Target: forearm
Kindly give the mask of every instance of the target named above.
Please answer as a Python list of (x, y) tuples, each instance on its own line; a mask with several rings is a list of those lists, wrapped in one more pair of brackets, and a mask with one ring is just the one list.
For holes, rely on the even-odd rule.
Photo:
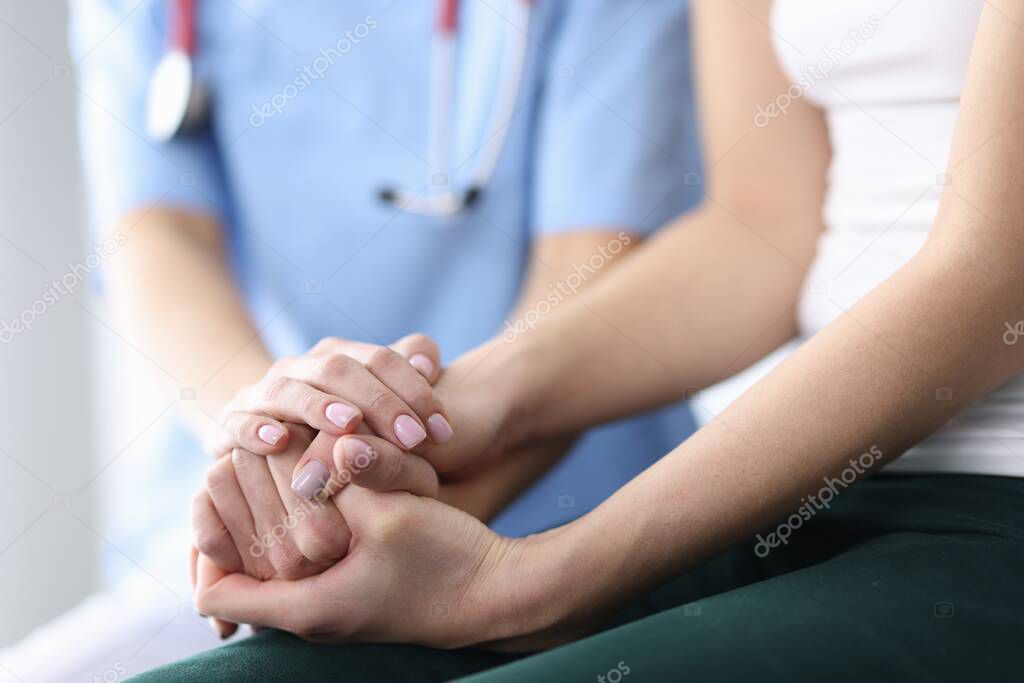
[[(680, 219), (626, 257), (618, 267), (577, 298), (552, 313), (547, 322), (510, 343), (493, 343), (488, 350), (467, 358), (465, 365), (479, 375), (493, 373), (506, 393), (525, 439), (564, 433), (669, 403), (737, 372), (795, 335), (795, 306), (813, 240), (791, 246), (785, 256), (726, 211), (711, 203)], [(817, 232), (816, 226), (806, 226), (801, 233)]]
[[(1003, 322), (1024, 308), (1024, 296), (1005, 297), (1012, 279), (977, 277), (973, 262), (950, 268), (948, 250), (963, 246), (939, 241), (806, 345), (801, 350), (704, 428), (594, 511), (549, 540), (540, 540), (536, 575), (549, 577), (534, 605), (542, 627), (552, 620), (585, 620), (695, 565), (796, 510), (825, 484), (822, 478), (839, 476), (849, 469), (859, 477), (870, 475), (1021, 368), (1021, 357), (999, 339)], [(548, 602), (553, 594), (569, 595), (572, 614), (552, 613)], [(978, 301), (1002, 301), (999, 306), (977, 306)], [(934, 296), (940, 287), (946, 296)]]
[(201, 439), (219, 428), (214, 418), (241, 385), (258, 380), (270, 364), (269, 355), (261, 342), (232, 279), (220, 235), (220, 228), (212, 218), (168, 210), (153, 210), (144, 215), (127, 216), (123, 222), (128, 242), (111, 264), (109, 298), (120, 325), (134, 345), (141, 349), (173, 384), (171, 391), (190, 389), (196, 392), (195, 401), (181, 401), (182, 412)]

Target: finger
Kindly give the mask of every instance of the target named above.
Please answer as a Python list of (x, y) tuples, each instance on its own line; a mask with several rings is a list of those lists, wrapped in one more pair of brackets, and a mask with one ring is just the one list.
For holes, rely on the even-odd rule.
[(438, 444), (444, 444), (452, 438), (453, 431), (441, 403), (436, 397), (429, 381), (400, 353), (385, 347), (379, 347), (363, 362), (371, 373), (415, 411), (416, 414), (425, 425), (432, 442)]
[(234, 410), (274, 418), (281, 421), (306, 424), (318, 431), (325, 431), (339, 436), (352, 431), (357, 427), (362, 417), (359, 407), (348, 401), (326, 392), (320, 387), (289, 376), (281, 376), (260, 385), (258, 389), (248, 392), (233, 403)]
[(346, 355), (336, 354), (328, 356), (305, 358), (300, 370), (303, 379), (324, 391), (343, 395), (358, 407), (363, 416), (363, 421), (376, 433), (386, 438), (398, 447), (410, 450), (425, 442), (427, 434), (423, 423), (412, 408), (376, 377), (359, 360)]
[(267, 547), (267, 556), (277, 576), (287, 579), (295, 579), (312, 573), (308, 563), (295, 546), (290, 532), (297, 522), (289, 514), (282, 503), (268, 465), (268, 458), (276, 458), (284, 456), (270, 456), (266, 458), (237, 448), (232, 454), (239, 485), (250, 509), (258, 536)]
[(206, 556), (225, 572), (244, 571), (244, 566), (231, 535), (218, 514), (208, 491), (203, 488), (193, 500), (192, 512), (193, 540), (196, 551)]
[[(208, 558), (193, 549), (193, 554), (195, 561), (195, 568), (196, 580), (193, 593), (196, 597), (197, 609), (201, 614), (207, 614), (199, 606), (200, 601), (199, 596), (218, 581), (231, 573), (225, 572), (219, 568)], [(238, 629), (238, 624), (211, 616), (208, 620), (221, 639), (226, 639), (235, 633)]]
[(334, 447), (334, 456), (339, 480), (346, 484), (345, 478), (359, 486), (379, 492), (396, 491), (405, 491), (421, 496), (437, 498), (439, 485), (437, 474), (432, 466), (421, 457), (401, 450), (379, 437), (361, 436), (346, 436), (338, 439)]
[(274, 458), (275, 467), (271, 470), (284, 469), (293, 462), (288, 473), (289, 484), (288, 488), (295, 494), (306, 500), (319, 500), (332, 494), (327, 485), (331, 482), (334, 470), (332, 452), (333, 445), (337, 438), (321, 431), (296, 461), (290, 461), (286, 458)]
[(295, 633), (313, 633), (329, 629), (335, 634), (344, 633), (346, 616), (355, 612), (352, 606), (358, 603), (362, 593), (359, 589), (360, 583), (366, 581), (366, 571), (354, 572), (355, 567), (339, 564), (321, 574), (296, 581), (273, 580), (259, 581), (242, 574), (221, 575), (218, 579), (204, 585), (203, 590), (197, 594), (197, 606), (205, 613), (234, 622), (277, 628)]
[(206, 447), (216, 457), (221, 457), (237, 447), (262, 455), (267, 455), (283, 452), (288, 446), (290, 435), (286, 425), (271, 417), (240, 411), (232, 411), (223, 419), (222, 428)]
[(214, 506), (216, 512), (231, 536), (244, 568), (244, 573), (261, 578), (272, 577), (274, 570), (266, 556), (268, 543), (256, 535), (256, 528), (249, 507), (236, 478), (232, 457), (219, 459), (208, 470), (206, 476), (206, 487)]
[(424, 376), (430, 384), (434, 383), (440, 375), (441, 364), (440, 353), (436, 343), (429, 337), (419, 333), (405, 336), (390, 346), (392, 349), (408, 359), (409, 364)]
[[(321, 432), (302, 456), (307, 461), (306, 465), (298, 468), (294, 465), (295, 459), (287, 454), (267, 458), (267, 463), (282, 503), (289, 512), (289, 533), (296, 548), (307, 560), (322, 567), (333, 565), (344, 557), (347, 553), (351, 537), (346, 523), (337, 508), (327, 500), (333, 490), (337, 490), (336, 482), (329, 481), (322, 489), (316, 481), (310, 484), (311, 476), (307, 473), (310, 468), (319, 468), (323, 460), (330, 462), (333, 471), (332, 450), (336, 437)], [(308, 460), (311, 451), (318, 460), (312, 461)], [(293, 479), (293, 474), (297, 471), (298, 475)]]

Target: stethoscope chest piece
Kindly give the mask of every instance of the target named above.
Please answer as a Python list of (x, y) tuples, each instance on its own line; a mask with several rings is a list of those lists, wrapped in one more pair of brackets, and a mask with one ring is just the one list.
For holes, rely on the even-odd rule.
[(148, 133), (156, 140), (166, 142), (178, 135), (198, 128), (206, 119), (209, 103), (209, 94), (195, 78), (193, 62), (188, 53), (179, 49), (172, 49), (165, 53), (153, 73), (149, 85), (146, 116)]

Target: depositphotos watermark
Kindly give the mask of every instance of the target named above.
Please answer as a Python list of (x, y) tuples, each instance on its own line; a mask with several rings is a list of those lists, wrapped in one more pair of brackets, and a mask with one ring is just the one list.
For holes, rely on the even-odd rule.
[(633, 241), (628, 233), (621, 231), (605, 245), (599, 246), (597, 251), (583, 264), (572, 262), (572, 272), (566, 278), (550, 285), (548, 294), (515, 321), (506, 320), (502, 338), (506, 342), (512, 343), (528, 330), (535, 329), (539, 321), (561, 303), (578, 293), (587, 280), (603, 268), (629, 244)]
[(774, 119), (786, 115), (793, 102), (802, 98), (805, 92), (818, 82), (828, 79), (832, 71), (852, 55), (868, 40), (875, 36), (884, 26), (882, 19), (876, 15), (871, 15), (868, 20), (856, 28), (850, 29), (847, 37), (839, 41), (838, 45), (823, 47), (824, 56), (817, 61), (803, 66), (795, 82), (783, 93), (766, 105), (758, 105), (754, 120), (755, 127), (764, 128)]
[(261, 105), (253, 104), (249, 122), (252, 127), (259, 128), (269, 119), (283, 112), (287, 105), (315, 81), (322, 79), (330, 69), (373, 31), (379, 27), (379, 22), (372, 15), (368, 15), (352, 29), (345, 29), (344, 34), (335, 44), (317, 49), (319, 54), (311, 63), (295, 69), (297, 75), (278, 92), (273, 95)]
[(793, 532), (822, 509), (828, 509), (832, 501), (839, 493), (840, 489), (845, 490), (882, 458), (882, 451), (874, 444), (869, 450), (863, 453), (857, 458), (851, 458), (848, 466), (836, 477), (823, 477), (824, 485), (817, 493), (801, 499), (802, 505), (772, 532), (765, 537), (757, 535), (758, 542), (754, 548), (755, 554), (761, 558), (767, 557), (773, 549), (781, 545), (788, 545), (788, 541)]
[(271, 548), (285, 537), (288, 531), (295, 529), (301, 522), (309, 517), (315, 510), (323, 508), (329, 498), (351, 482), (353, 473), (359, 473), (369, 468), (378, 457), (376, 451), (371, 447), (356, 456), (351, 469), (346, 468), (332, 475), (318, 494), (312, 499), (302, 499), (299, 505), (286, 516), (283, 520), (261, 536), (251, 535), (253, 542), (249, 548), (250, 555), (259, 559)]
[(52, 280), (48, 288), (34, 301), (18, 315), (8, 320), (0, 320), (0, 343), (5, 344), (11, 343), (20, 333), (31, 331), (37, 320), (51, 308), (59, 303), (64, 298), (72, 295), (79, 284), (83, 282), (119, 249), (127, 243), (127, 237), (119, 230), (115, 230), (111, 235), (93, 247), (92, 253), (88, 254), (80, 263), (67, 262), (65, 273), (58, 279)]

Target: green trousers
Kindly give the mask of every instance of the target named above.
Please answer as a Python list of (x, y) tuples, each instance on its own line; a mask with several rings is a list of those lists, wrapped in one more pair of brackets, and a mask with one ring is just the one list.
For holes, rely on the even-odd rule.
[(142, 675), (137, 681), (215, 680), (220, 681), (446, 681), (461, 678), (480, 683), (556, 681), (688, 681), (942, 681), (1024, 680), (1024, 479), (957, 475), (891, 476), (880, 475), (839, 493), (828, 508), (817, 511), (774, 548), (752, 539), (663, 586), (627, 608), (605, 631), (538, 655), (514, 656), (474, 650), (443, 651), (411, 646), (374, 645), (314, 646), (282, 632), (268, 632)]

